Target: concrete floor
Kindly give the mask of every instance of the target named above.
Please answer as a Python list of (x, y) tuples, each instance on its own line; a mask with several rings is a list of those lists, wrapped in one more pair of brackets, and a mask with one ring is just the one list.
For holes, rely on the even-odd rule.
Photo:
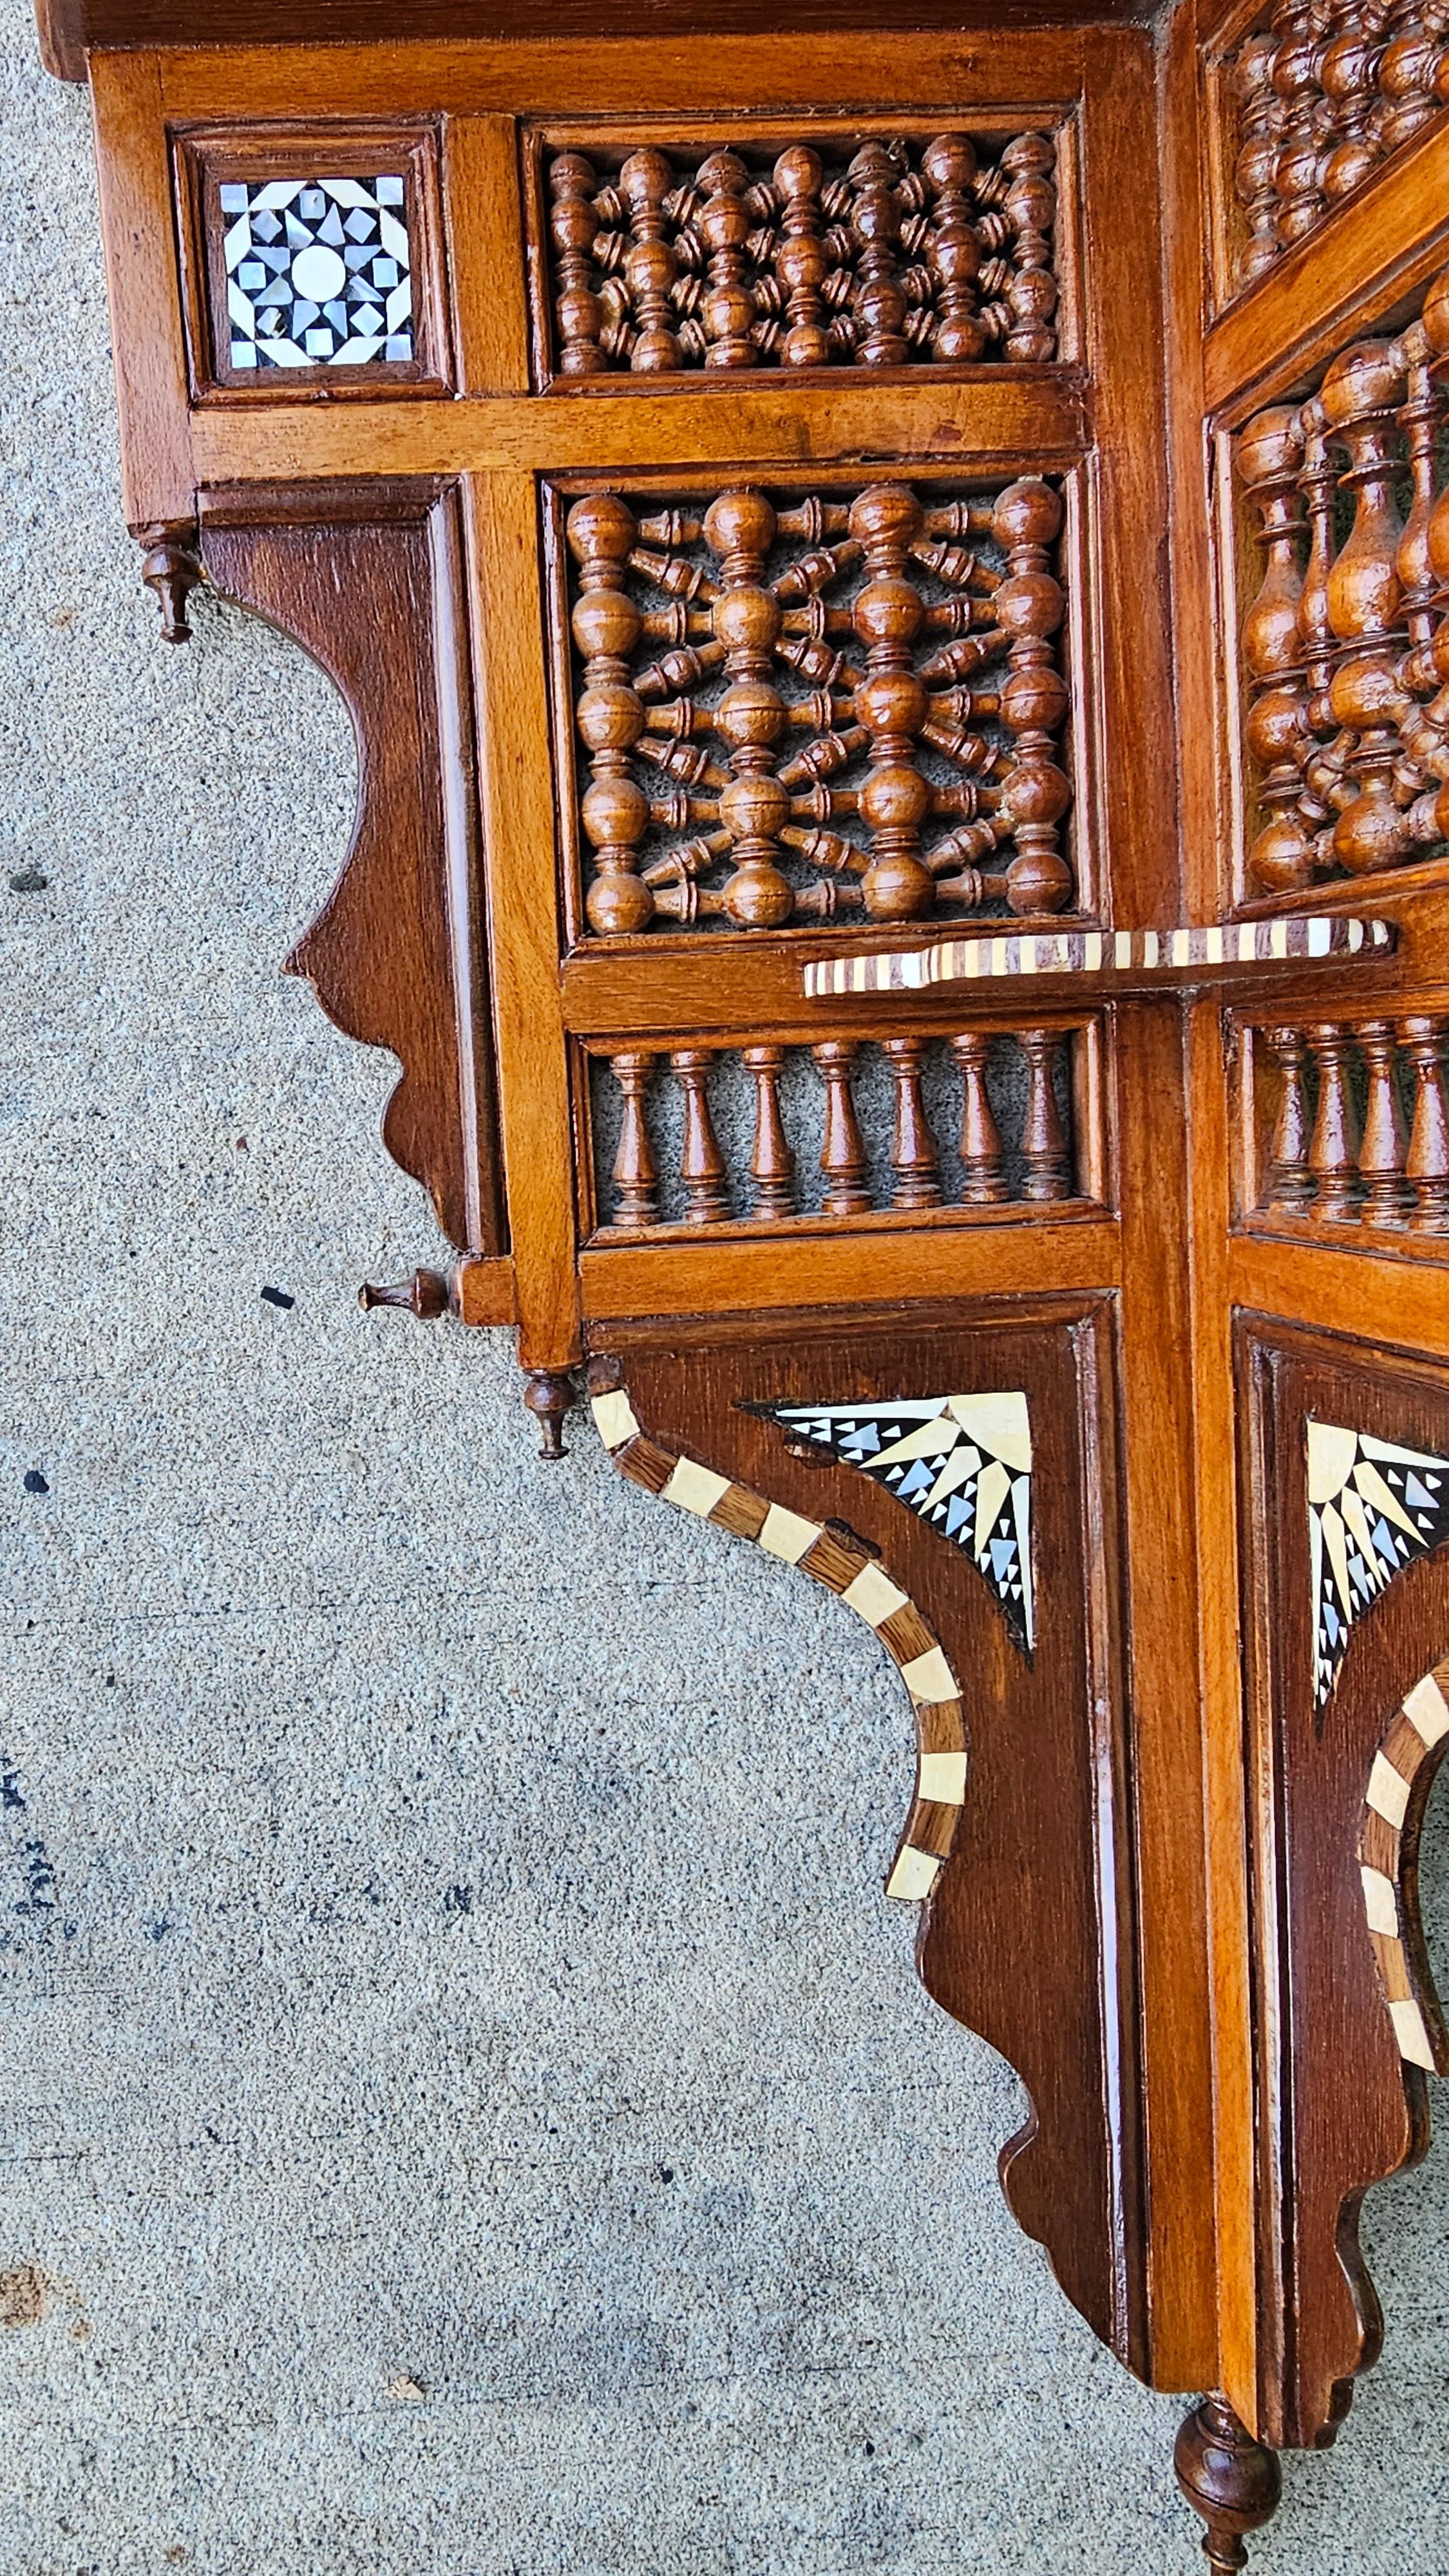
[[(505, 1338), (357, 1312), (354, 1286), (439, 1254), (424, 1204), (376, 1142), (390, 1064), (344, 1042), (275, 966), (327, 887), (347, 842), (354, 755), (328, 684), (277, 636), (203, 601), (191, 650), (165, 652), (122, 527), (85, 97), (42, 78), (23, 0), (3, 0), (0, 290), (7, 319), (0, 850), (0, 1296), (7, 1322), (0, 1429), (0, 1975), (0, 2564), (15, 2576), (608, 2576), (1184, 2570), (1200, 2561), (1168, 2467), (1179, 2403), (1146, 2397), (1091, 2341), (1000, 2204), (993, 2156), (1021, 2113), (1015, 2077), (925, 2002), (911, 1970), (912, 1923), (878, 1892), (911, 1776), (904, 1703), (883, 1654), (787, 1570), (658, 1509), (617, 1480), (583, 1433), (566, 1468), (539, 1467)], [(1439, 2153), (1373, 2202), (1366, 2229), (1390, 2320), (1389, 2349), (1331, 2459), (1289, 2463), (1287, 2504), (1260, 2563), (1287, 2576), (1441, 2576), (1449, 2556), (1444, 2450), (1449, 2162)], [(1449, 1848), (1438, 1830), (1426, 1858), (1427, 1907), (1449, 1931)]]

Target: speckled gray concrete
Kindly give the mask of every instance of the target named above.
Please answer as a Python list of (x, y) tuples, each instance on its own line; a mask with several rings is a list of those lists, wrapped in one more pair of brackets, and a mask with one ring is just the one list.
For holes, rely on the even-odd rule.
[[(912, 1922), (878, 1892), (911, 1776), (905, 1705), (883, 1655), (797, 1577), (633, 1494), (582, 1437), (567, 1468), (538, 1467), (504, 1340), (357, 1313), (353, 1287), (437, 1252), (420, 1195), (384, 1161), (375, 1133), (390, 1066), (346, 1044), (275, 967), (345, 847), (353, 765), (348, 727), (322, 678), (265, 630), (203, 604), (193, 649), (167, 654), (121, 526), (85, 100), (41, 78), (22, 0), (4, 0), (3, 394), (9, 454), (0, 648), (4, 1377), (0, 1454), (4, 1685), (0, 2269), (45, 2275), (43, 2317), (0, 2329), (0, 2561), (9, 2576), (597, 2576), (1187, 2570), (1199, 2560), (1167, 2467), (1178, 2403), (1147, 2398), (1091, 2341), (1000, 2204), (992, 2158), (1021, 2109), (1016, 2079), (926, 2003), (911, 1973)], [(1331, 2460), (1290, 2465), (1288, 2503), (1261, 2563), (1285, 2576), (1440, 2576), (1449, 2554), (1443, 2451), (1449, 2169), (1439, 2155), (1375, 2204), (1368, 2229), (1391, 2316), (1390, 2348)], [(1447, 1917), (1442, 1835), (1426, 1869), (1430, 1907)]]

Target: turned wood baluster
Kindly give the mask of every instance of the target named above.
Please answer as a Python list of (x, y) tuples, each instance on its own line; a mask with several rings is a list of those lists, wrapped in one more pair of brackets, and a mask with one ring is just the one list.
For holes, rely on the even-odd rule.
[(776, 272), (786, 295), (787, 326), (780, 348), (781, 362), (790, 367), (818, 367), (830, 363), (833, 353), (825, 319), (826, 310), (821, 290), (832, 261), (822, 237), (820, 199), (822, 164), (818, 153), (801, 143), (785, 149), (774, 166), (773, 181), (782, 201), (782, 240), (776, 259)]
[(1414, 1203), (1408, 1221), (1412, 1230), (1438, 1232), (1449, 1229), (1449, 1085), (1446, 1081), (1445, 1050), (1449, 1035), (1449, 1021), (1438, 1017), (1417, 1016), (1404, 1019), (1398, 1029), (1399, 1040), (1411, 1067), (1414, 1083), (1414, 1103), (1405, 1174), (1412, 1187)]
[(1056, 190), (1050, 174), (1055, 170), (1056, 150), (1049, 136), (1028, 133), (1013, 139), (1002, 153), (1000, 167), (1011, 178), (1004, 209), (1015, 230), (1012, 273), (1006, 297), (1013, 325), (1005, 341), (1005, 357), (1014, 362), (1041, 363), (1054, 358), (1057, 287), (1051, 264), (1051, 234), (1056, 214)]
[(859, 792), (859, 813), (871, 832), (871, 859), (861, 884), (867, 912), (875, 919), (912, 919), (931, 909), (935, 881), (920, 856), (920, 830), (932, 793), (917, 759), (914, 736), (928, 718), (927, 691), (912, 667), (912, 649), (925, 615), (925, 603), (909, 575), (909, 549), (923, 526), (921, 505), (908, 486), (880, 484), (866, 488), (851, 506), (848, 529), (865, 553), (867, 578), (851, 609), (855, 632), (866, 649), (866, 674), (855, 691), (854, 712), (870, 733), (871, 774)]
[(989, 1033), (965, 1032), (950, 1038), (951, 1051), (961, 1071), (963, 1084), (959, 1153), (963, 1179), (962, 1198), (967, 1205), (998, 1203), (1009, 1199), (1001, 1139), (986, 1083), (986, 1066), (992, 1043)]
[(655, 916), (655, 899), (638, 874), (638, 848), (650, 821), (648, 800), (632, 773), (631, 754), (644, 732), (647, 712), (632, 685), (628, 658), (642, 631), (641, 612), (622, 584), (637, 532), (634, 516), (617, 494), (591, 493), (573, 504), (566, 520), (567, 541), (579, 564), (579, 594), (572, 613), (572, 633), (585, 663), (585, 687), (575, 708), (577, 729), (592, 759), (593, 778), (581, 801), (581, 823), (594, 852), (594, 876), (586, 896), (586, 912), (593, 930), (605, 935), (643, 931)]
[(1313, 1185), (1307, 1156), (1311, 1129), (1306, 1080), (1308, 1056), (1305, 1034), (1299, 1027), (1280, 1026), (1263, 1032), (1273, 1054), (1279, 1077), (1276, 1114), (1269, 1151), (1266, 1204), (1270, 1209), (1294, 1212), (1307, 1208), (1313, 1200)]
[(735, 152), (721, 151), (710, 154), (698, 169), (699, 185), (710, 192), (698, 215), (696, 228), (709, 253), (709, 274), (701, 308), (708, 345), (704, 364), (711, 369), (750, 367), (758, 361), (750, 333), (757, 314), (744, 246), (751, 232), (751, 220), (743, 199), (750, 182), (747, 167)]
[(594, 374), (606, 369), (608, 360), (600, 344), (605, 318), (604, 307), (592, 284), (597, 220), (594, 201), (598, 175), (584, 155), (570, 152), (558, 155), (550, 164), (548, 176), (551, 195), (550, 227), (557, 254), (555, 312), (560, 344), (559, 368), (564, 375)]
[(1327, 872), (1333, 867), (1332, 818), (1354, 795), (1345, 775), (1345, 763), (1354, 746), (1352, 735), (1338, 731), (1330, 694), (1336, 641), (1329, 611), (1329, 584), (1334, 552), (1333, 516), (1338, 473), (1329, 447), (1328, 422), (1320, 399), (1303, 404), (1297, 418), (1303, 439), (1303, 463), (1299, 483), (1311, 537), (1297, 614), (1307, 695), (1304, 711), (1308, 734), (1302, 761), (1304, 784), (1299, 813), (1310, 837), (1313, 873)]
[(923, 156), (922, 169), (935, 195), (927, 246), (928, 265), (940, 295), (931, 351), (939, 361), (960, 364), (980, 359), (987, 344), (977, 311), (976, 282), (981, 263), (981, 248), (974, 225), (969, 192), (978, 167), (975, 149), (968, 137), (946, 134), (932, 141)]
[(860, 147), (846, 174), (853, 191), (849, 229), (859, 252), (853, 301), (857, 363), (868, 365), (899, 365), (908, 359), (911, 349), (903, 331), (907, 303), (898, 283), (898, 255), (901, 218), (895, 166), (883, 142), (875, 138)]
[(892, 1206), (911, 1210), (941, 1203), (938, 1150), (926, 1116), (922, 1091), (922, 1073), (929, 1040), (917, 1035), (882, 1040), (882, 1049), (894, 1082), (895, 1106), (891, 1161), (893, 1177)]
[(1283, 250), (1275, 229), (1278, 206), (1276, 179), (1281, 143), (1282, 109), (1271, 84), (1278, 43), (1271, 31), (1251, 33), (1239, 51), (1231, 80), (1237, 100), (1240, 146), (1234, 169), (1235, 190), (1248, 215), (1249, 238), (1238, 253), (1237, 284), (1246, 285), (1276, 262)]
[(1358, 1170), (1358, 1126), (1350, 1085), (1349, 1062), (1350, 1031), (1331, 1024), (1313, 1024), (1307, 1032), (1318, 1074), (1318, 1097), (1309, 1150), (1309, 1163), (1315, 1186), (1314, 1215), (1330, 1222), (1349, 1222), (1357, 1216), (1361, 1187)]
[(1439, 112), (1434, 90), (1435, 71), (1443, 43), (1446, 14), (1433, 0), (1398, 0), (1391, 18), (1377, 80), (1378, 102), (1371, 122), (1385, 153), (1393, 152)]
[(1314, 852), (1299, 809), (1307, 734), (1299, 616), (1303, 586), (1297, 549), (1305, 526), (1298, 495), (1303, 444), (1297, 412), (1276, 407), (1252, 419), (1237, 442), (1236, 467), (1250, 504), (1256, 507), (1265, 562), (1262, 582), (1242, 625), (1242, 650), (1255, 690), (1246, 725), (1248, 744), (1260, 772), (1259, 799), (1267, 817), (1250, 848), (1248, 864), (1255, 883), (1276, 891), (1308, 884), (1314, 874)]
[(860, 1048), (855, 1041), (839, 1040), (817, 1043), (810, 1052), (826, 1086), (824, 1130), (820, 1164), (825, 1183), (823, 1207), (829, 1214), (850, 1215), (869, 1209), (872, 1203), (868, 1177), (868, 1162), (856, 1115), (850, 1081)]
[(1321, 186), (1322, 138), (1325, 104), (1318, 77), (1321, 14), (1318, 0), (1287, 0), (1274, 11), (1272, 25), (1278, 40), (1272, 75), (1273, 88), (1282, 110), (1282, 143), (1275, 181), (1279, 202), (1277, 229), (1279, 241), (1287, 248), (1317, 228), (1328, 208)]
[(1008, 897), (1013, 912), (1058, 911), (1070, 900), (1073, 878), (1059, 848), (1059, 826), (1071, 801), (1071, 785), (1054, 758), (1056, 734), (1065, 719), (1068, 703), (1065, 682), (1056, 665), (1052, 641), (1065, 616), (1065, 596), (1051, 569), (1049, 551), (1060, 530), (1062, 513), (1058, 492), (1034, 476), (1014, 482), (998, 496), (993, 513), (993, 534), (1007, 556), (1008, 573), (991, 598), (991, 622), (1009, 636), (1009, 673), (1000, 694), (1000, 719), (1016, 738), (1012, 762), (1000, 784), (1000, 814), (1009, 821), (1016, 851), (1006, 870)]
[(630, 290), (639, 327), (630, 362), (634, 372), (669, 372), (681, 366), (681, 355), (671, 294), (679, 267), (668, 237), (664, 201), (673, 191), (676, 176), (665, 153), (648, 146), (630, 154), (620, 169), (617, 188), (628, 209), (633, 239), (624, 261), (624, 274)]
[(684, 1129), (681, 1151), (680, 1174), (685, 1200), (685, 1221), (696, 1226), (727, 1221), (732, 1213), (725, 1162), (719, 1146), (709, 1107), (707, 1083), (715, 1058), (713, 1049), (672, 1050), (668, 1061), (684, 1095)]
[(1359, 1171), (1366, 1187), (1362, 1211), (1366, 1222), (1387, 1226), (1403, 1224), (1414, 1194), (1405, 1177), (1406, 1128), (1399, 1095), (1395, 1032), (1391, 1022), (1377, 1021), (1360, 1025), (1355, 1033), (1366, 1064), (1367, 1086), (1363, 1134), (1359, 1154)]
[(780, 1108), (779, 1083), (788, 1052), (782, 1045), (766, 1044), (744, 1048), (742, 1060), (753, 1076), (756, 1096), (755, 1130), (750, 1170), (755, 1187), (754, 1215), (773, 1220), (789, 1217), (795, 1210), (795, 1155), (787, 1137)]
[(1340, 866), (1357, 875), (1396, 865), (1411, 847), (1407, 821), (1393, 794), (1393, 769), (1400, 750), (1395, 720), (1403, 705), (1397, 669), (1402, 647), (1398, 553), (1403, 533), (1393, 492), (1397, 469), (1396, 408), (1403, 389), (1402, 353), (1397, 344), (1364, 340), (1338, 357), (1325, 374), (1320, 400), (1331, 430), (1351, 460), (1340, 483), (1356, 500), (1354, 524), (1328, 575), (1328, 616), (1343, 649), (1328, 687), (1335, 721), (1357, 739), (1348, 766), (1358, 792), (1343, 806), (1333, 830), (1333, 856)]
[(794, 906), (794, 890), (779, 865), (779, 834), (790, 818), (790, 793), (776, 772), (777, 747), (789, 721), (786, 705), (772, 678), (772, 654), (781, 629), (781, 607), (764, 582), (765, 560), (776, 533), (776, 512), (766, 497), (757, 491), (731, 491), (713, 500), (704, 520), (704, 538), (719, 561), (719, 585), (711, 610), (716, 639), (723, 642), (729, 683), (709, 721), (729, 748), (731, 776), (719, 800), (720, 821), (731, 837), (734, 872), (722, 893), (723, 910), (741, 929), (774, 929), (789, 919)]
[(1370, 123), (1382, 50), (1381, 36), (1388, 13), (1388, 0), (1341, 0), (1334, 13), (1333, 31), (1320, 59), (1319, 78), (1333, 115), (1334, 143), (1324, 160), (1321, 185), (1331, 205), (1353, 193), (1383, 156), (1383, 145)]
[(1020, 1032), (1018, 1041), (1027, 1059), (1028, 1089), (1020, 1146), (1026, 1168), (1021, 1195), (1028, 1201), (1062, 1200), (1071, 1194), (1071, 1166), (1068, 1141), (1057, 1103), (1055, 1079), (1061, 1043), (1058, 1031), (1048, 1029), (1031, 1029)]
[(622, 1096), (621, 1128), (613, 1172), (615, 1206), (612, 1223), (642, 1228), (659, 1222), (658, 1168), (648, 1127), (645, 1104), (657, 1060), (653, 1053), (631, 1052), (608, 1059)]

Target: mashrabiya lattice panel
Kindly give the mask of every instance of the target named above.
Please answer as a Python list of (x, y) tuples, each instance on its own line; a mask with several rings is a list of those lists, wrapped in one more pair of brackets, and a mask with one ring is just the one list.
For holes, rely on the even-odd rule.
[(1015, 1644), (1029, 1654), (1034, 1642), (1031, 1536), (1031, 1440), (1027, 1399), (1022, 1392), (994, 1392), (853, 1405), (768, 1404), (752, 1408), (874, 1478), (968, 1555), (999, 1602)]
[(1048, 134), (1031, 131), (994, 146), (959, 133), (790, 144), (786, 149), (636, 146), (602, 170), (598, 152), (554, 151), (546, 161), (558, 364), (564, 376), (830, 365), (969, 364), (992, 358), (1039, 363), (1055, 358), (1058, 289), (1053, 267), (1056, 147)]
[(1449, 1461), (1310, 1418), (1307, 1424), (1308, 1503), (1315, 1646), (1315, 1703), (1321, 1711), (1332, 1690), (1355, 1620), (1413, 1559), (1439, 1545), (1449, 1532)]
[(1055, 914), (1072, 901), (1073, 875), (1058, 842), (1073, 792), (1060, 755), (1070, 698), (1055, 646), (1067, 605), (1052, 559), (1063, 518), (1059, 491), (1033, 476), (990, 496), (930, 503), (904, 483), (872, 484), (852, 497), (726, 489), (702, 509), (670, 508), (640, 518), (622, 493), (598, 490), (572, 503), (565, 525), (574, 567), (575, 726), (588, 766), (578, 816), (593, 858), (585, 905), (589, 927), (602, 936), (637, 934), (659, 923), (773, 931), (797, 917), (914, 920), (940, 905)]
[(235, 369), (300, 368), (414, 360), (412, 258), (405, 213), (406, 191), (403, 176), (383, 174), (372, 178), (281, 178), (260, 182), (224, 182), (218, 192), (223, 219), (231, 366)]

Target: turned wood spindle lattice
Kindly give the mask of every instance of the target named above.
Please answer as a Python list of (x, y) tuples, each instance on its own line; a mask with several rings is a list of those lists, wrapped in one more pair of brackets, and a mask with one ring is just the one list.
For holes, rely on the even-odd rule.
[(1056, 356), (1057, 283), (1053, 267), (1056, 147), (1049, 133), (1028, 132), (995, 144), (950, 132), (927, 140), (875, 135), (855, 144), (793, 142), (783, 150), (638, 146), (608, 163), (597, 151), (550, 149), (546, 164), (557, 368), (565, 378), (625, 371), (648, 377), (688, 369), (879, 367), (912, 363), (1047, 362)]
[(584, 912), (595, 934), (636, 934), (656, 923), (773, 930), (797, 917), (916, 919), (939, 905), (1056, 913), (1071, 900), (1073, 877), (1058, 843), (1072, 788), (1059, 756), (1069, 700), (1056, 649), (1066, 598), (1052, 561), (1063, 509), (1053, 485), (1027, 477), (991, 498), (927, 502), (904, 483), (872, 485), (852, 498), (778, 502), (757, 489), (719, 493), (698, 517), (681, 508), (639, 516), (618, 492), (590, 492), (567, 509), (567, 542), (576, 566), (571, 632), (581, 667), (573, 717), (591, 769), (578, 816), (593, 859)]

